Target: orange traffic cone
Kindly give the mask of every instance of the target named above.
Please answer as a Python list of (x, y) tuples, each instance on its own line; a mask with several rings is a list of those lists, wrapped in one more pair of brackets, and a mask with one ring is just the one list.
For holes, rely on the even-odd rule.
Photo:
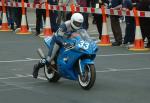
[(0, 29), (0, 31), (12, 31), (10, 28), (9, 30), (8, 23), (6, 15), (6, 9), (4, 5), (4, 0), (2, 0), (2, 8), (3, 12), (2, 19), (2, 25)]
[(47, 3), (45, 4), (46, 8), (46, 18), (44, 30), (44, 36), (51, 36), (52, 34), (51, 26), (50, 21), (49, 13), (48, 4)]
[(73, 4), (70, 5), (72, 16), (75, 12), (75, 5)]
[(28, 31), (26, 19), (25, 9), (24, 6), (24, 0), (20, 1), (22, 2), (22, 17), (21, 26), (20, 30), (15, 34), (24, 34), (22, 35), (27, 34), (32, 34), (32, 33)]
[(134, 15), (135, 19), (136, 27), (135, 36), (134, 47), (133, 48), (129, 48), (129, 50), (136, 51), (145, 51), (150, 49), (144, 47), (144, 43), (141, 32), (139, 19), (137, 10), (135, 9), (137, 8), (133, 8)]
[(102, 31), (102, 35), (100, 43), (97, 45), (102, 46), (111, 46), (112, 44), (111, 45), (110, 40), (107, 29), (107, 21), (105, 11), (105, 7), (103, 5), (101, 6), (102, 12), (103, 26)]

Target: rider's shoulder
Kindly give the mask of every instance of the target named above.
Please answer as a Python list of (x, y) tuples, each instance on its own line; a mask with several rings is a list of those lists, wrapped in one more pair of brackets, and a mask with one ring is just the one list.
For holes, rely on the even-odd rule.
[(66, 25), (70, 25), (71, 24), (71, 20), (68, 20), (64, 22), (65, 24)]
[(62, 27), (66, 27), (72, 23), (70, 22), (72, 21), (68, 20), (64, 22), (59, 26)]
[(66, 26), (65, 22), (63, 23), (59, 26), (59, 30), (62, 31), (66, 31), (67, 30), (67, 26)]

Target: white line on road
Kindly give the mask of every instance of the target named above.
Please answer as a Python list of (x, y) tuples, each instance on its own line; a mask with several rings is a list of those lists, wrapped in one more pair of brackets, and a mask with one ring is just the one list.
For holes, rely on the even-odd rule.
[[(128, 54), (111, 54), (101, 55), (97, 55), (97, 57), (103, 57), (116, 56), (124, 56), (137, 55), (150, 55), (150, 53), (130, 53)], [(26, 59), (15, 60), (1, 61), (0, 62), (1, 63), (5, 63), (18, 62), (23, 62), (34, 61), (41, 60), (39, 59), (25, 58)]]
[(12, 77), (1, 77), (0, 80), (9, 79), (15, 79), (20, 78), (31, 77), (31, 75), (28, 75), (24, 76), (26, 75), (16, 74), (16, 76)]
[(107, 56), (105, 57), (110, 56), (124, 56), (137, 55), (149, 55), (150, 53), (130, 53), (126, 54), (112, 54), (100, 55), (96, 55), (99, 56)]
[(146, 70), (150, 70), (150, 68), (143, 68), (131, 69), (121, 69), (109, 68), (108, 70), (96, 71), (97, 72), (113, 72), (126, 71), (135, 71)]
[[(113, 72), (117, 72), (130, 71), (139, 71), (146, 70), (150, 70), (150, 68), (144, 68), (130, 69), (125, 68), (127, 69), (119, 69), (111, 68), (106, 69), (108, 70), (104, 69), (106, 70), (96, 71), (98, 73)], [(9, 79), (17, 79), (21, 78), (32, 77), (32, 75), (28, 75), (16, 74), (16, 76), (12, 77), (1, 77), (0, 80)], [(48, 80), (43, 76), (39, 76), (38, 79), (44, 80)]]
[(48, 80), (44, 77), (40, 77), (39, 75), (38, 79), (44, 80)]
[(14, 60), (2, 61), (0, 61), (0, 63), (6, 63), (11, 62), (9, 63), (14, 62), (23, 62), (34, 61), (41, 60), (39, 59), (25, 58), (27, 59)]
[(15, 88), (9, 88), (0, 90), (0, 92), (6, 91), (4, 92), (9, 91), (15, 90), (22, 89), (22, 88), (13, 87)]
[[(113, 72), (119, 72), (123, 71), (121, 72), (126, 71), (139, 71), (146, 70), (150, 70), (150, 68), (144, 68), (130, 69), (118, 69), (112, 68), (108, 68), (108, 70), (96, 71), (98, 73)], [(39, 76), (38, 79), (43, 80), (48, 80), (44, 77)], [(32, 76), (31, 74), (30, 76)]]

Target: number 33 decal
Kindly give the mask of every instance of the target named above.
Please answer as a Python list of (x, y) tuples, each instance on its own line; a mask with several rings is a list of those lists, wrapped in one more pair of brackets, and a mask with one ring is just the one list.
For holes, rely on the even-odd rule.
[(78, 45), (80, 48), (87, 49), (89, 48), (89, 43), (84, 41), (80, 41)]

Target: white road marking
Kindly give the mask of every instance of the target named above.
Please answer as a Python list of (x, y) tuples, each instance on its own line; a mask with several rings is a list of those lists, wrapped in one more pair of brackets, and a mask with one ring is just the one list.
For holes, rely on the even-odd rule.
[[(108, 70), (96, 71), (96, 73), (100, 73), (111, 72), (117, 72), (130, 71), (139, 71), (146, 70), (150, 70), (150, 68), (144, 68), (130, 69), (121, 69), (111, 68), (106, 69)], [(38, 76), (40, 77), (36, 78), (42, 80), (48, 80), (44, 77)]]
[[(99, 72), (108, 72), (123, 71), (130, 71), (145, 70), (150, 70), (150, 68), (144, 68), (130, 69), (120, 69), (108, 68), (107, 70), (97, 71), (96, 70), (97, 74)], [(129, 54), (113, 54), (101, 55), (97, 55), (98, 57), (105, 56), (103, 57), (112, 56), (123, 56), (138, 55), (149, 55), (150, 53), (133, 53)], [(23, 62), (32, 61), (36, 61), (40, 59), (24, 58), (26, 59), (18, 60), (14, 60), (4, 61), (0, 61), (0, 63), (16, 62)], [(32, 77), (32, 75), (26, 75), (16, 74), (16, 76), (14, 77), (1, 77), (0, 80), (5, 79), (21, 78), (28, 77)], [(38, 77), (38, 79), (47, 80), (46, 78), (42, 77)]]
[(14, 60), (2, 61), (0, 61), (0, 63), (5, 63), (18, 62), (23, 62), (34, 61), (41, 60), (39, 59), (30, 59), (32, 58), (28, 59), (30, 58), (26, 59)]
[[(97, 57), (103, 57), (116, 56), (124, 56), (137, 55), (150, 55), (150, 52), (146, 53), (135, 53), (121, 54), (111, 54), (101, 55), (97, 55)], [(15, 60), (11, 60), (5, 61), (1, 60), (0, 63), (5, 63), (18, 62), (23, 62), (36, 61), (41, 60), (39, 59), (25, 58), (26, 59)]]
[(21, 89), (23, 88), (19, 88), (15, 87), (13, 88), (4, 89), (0, 90), (0, 92), (6, 91), (4, 92), (9, 91)]
[(39, 75), (38, 79), (44, 80), (48, 80), (44, 77), (40, 77)]
[[(46, 77), (38, 76), (38, 78), (36, 79), (47, 80)], [(33, 77), (32, 75), (28, 75), (28, 76)]]
[(112, 56), (124, 56), (137, 55), (149, 55), (150, 53), (150, 52), (146, 53), (134, 53), (122, 54), (111, 54), (101, 55), (96, 55), (98, 56), (102, 56), (100, 57), (105, 56), (103, 57)]
[(146, 70), (150, 70), (150, 68), (143, 68), (131, 69), (120, 69), (110, 68), (112, 69), (109, 68), (108, 70), (96, 71), (97, 73), (102, 72), (113, 72), (126, 71), (137, 71)]
[(1, 77), (0, 80), (9, 79), (13, 79), (22, 78), (31, 77), (31, 75), (26, 75), (16, 74), (16, 76), (10, 77)]
[(25, 76), (21, 74), (16, 74), (16, 77), (20, 77), (20, 78)]
[(31, 58), (24, 58), (28, 60), (34, 60)]
[[(150, 68), (144, 68), (130, 69), (125, 68), (127, 69), (119, 69), (113, 68), (109, 68), (104, 70), (99, 71), (95, 71), (98, 73), (109, 72), (117, 72), (130, 71), (137, 71), (150, 70)], [(16, 76), (12, 77), (1, 77), (0, 80), (9, 79), (17, 79), (22, 78), (31, 77), (33, 76), (29, 74), (29, 75), (16, 74)], [(47, 80), (44, 76), (40, 76), (36, 79)]]

